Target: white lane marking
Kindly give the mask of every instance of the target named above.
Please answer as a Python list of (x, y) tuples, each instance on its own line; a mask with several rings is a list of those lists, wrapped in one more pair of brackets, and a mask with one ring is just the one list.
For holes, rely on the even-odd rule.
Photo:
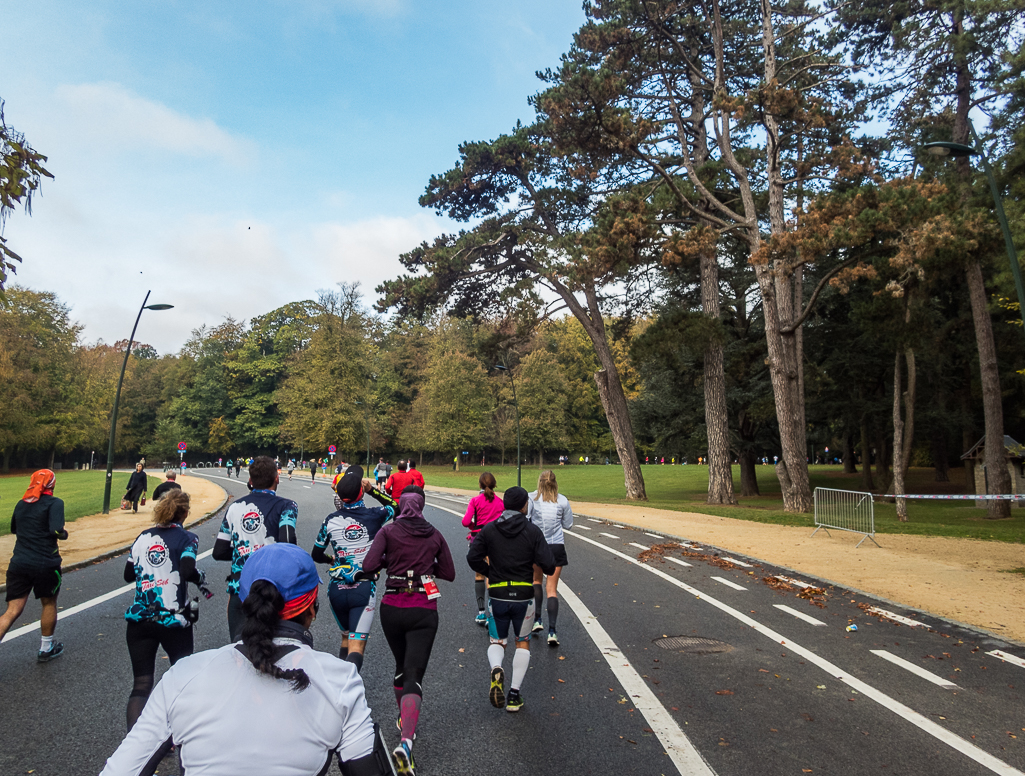
[(893, 654), (885, 650), (870, 650), (870, 652), (942, 688), (955, 690), (960, 688), (955, 684), (934, 674), (919, 666)]
[(580, 525), (576, 525), (572, 527), (574, 528), (578, 528), (584, 530), (593, 530), (589, 527), (588, 527)]
[(913, 627), (926, 627), (925, 623), (920, 622), (888, 611), (877, 607), (869, 607), (867, 611), (878, 614), (885, 618)]
[(651, 548), (648, 546), (644, 545), (634, 542), (630, 542), (629, 544), (642, 550), (648, 550)]
[[(135, 583), (130, 583), (67, 609), (58, 612), (57, 619), (59, 620), (87, 610), (130, 591), (134, 591), (136, 587)], [(8, 632), (0, 642), (5, 643), (21, 636), (40, 629), (40, 622), (38, 620)], [(198, 561), (211, 555), (212, 549), (204, 552), (197, 556)]]
[(793, 578), (788, 577), (781, 575), (776, 575), (774, 578), (778, 579), (785, 582), (804, 588), (812, 587), (812, 585)]
[(996, 657), (1002, 660), (1019, 666), (1025, 668), (1025, 660), (1016, 656), (1004, 652), (1000, 650), (995, 650), (985, 653)]
[(785, 605), (776, 604), (774, 607), (808, 623), (818, 626), (826, 626), (826, 623), (799, 611)]
[(618, 539), (620, 538), (616, 536), (608, 533), (603, 532), (599, 532), (599, 535), (604, 536), (608, 538), (614, 539)]
[(754, 568), (754, 566), (745, 562), (735, 559), (731, 557), (722, 557), (722, 559), (741, 567), (748, 568)]
[(565, 601), (573, 611), (599, 650), (630, 700), (630, 704), (643, 714), (648, 724), (682, 776), (714, 776), (714, 772), (666, 709), (657, 699), (650, 688), (586, 606), (564, 583), (559, 587)]
[(734, 589), (743, 591), (747, 589), (743, 586), (721, 577), (715, 576), (711, 577), (711, 579), (719, 583), (727, 586)]
[(661, 539), (666, 538), (660, 535), (651, 533), (649, 532), (644, 532), (645, 535), (658, 539)]
[(306, 489), (312, 489), (312, 486), (308, 485), (304, 485), (303, 488)]
[(626, 528), (625, 526), (617, 524), (612, 524), (611, 527), (623, 530), (627, 529)]
[(666, 559), (679, 565), (687, 567), (693, 567), (693, 564), (684, 561), (673, 557), (666, 556)]
[(587, 518), (590, 522), (597, 523), (601, 523), (601, 521), (597, 519), (591, 518)]
[(867, 698), (876, 702), (935, 738), (1000, 776), (1025, 776), (1025, 773), (1009, 765), (970, 742), (962, 738), (872, 686), (848, 673), (815, 652), (798, 644), (736, 609), (656, 568), (649, 566), (626, 554), (583, 536), (575, 536), (580, 540), (588, 543), (652, 573), (736, 619), (777, 643), (785, 645), (789, 651), (803, 658), (854, 689)]

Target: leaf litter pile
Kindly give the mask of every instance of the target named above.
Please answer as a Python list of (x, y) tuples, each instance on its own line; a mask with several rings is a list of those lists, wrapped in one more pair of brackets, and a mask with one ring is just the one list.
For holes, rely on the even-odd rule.
[[(653, 545), (648, 549), (639, 553), (638, 558), (642, 563), (649, 563), (656, 560), (660, 563), (665, 563), (665, 556), (672, 553), (676, 552), (685, 557), (700, 559), (721, 568), (729, 570), (738, 568), (736, 564), (727, 559), (721, 557), (716, 553), (710, 555), (684, 546), (677, 542), (671, 541)], [(825, 588), (813, 587), (804, 587), (797, 591), (796, 596), (820, 608), (826, 608), (827, 593)], [(766, 575), (759, 578), (761, 582), (781, 594), (792, 592), (796, 589), (794, 585), (773, 575)], [(753, 577), (755, 572), (749, 572)]]

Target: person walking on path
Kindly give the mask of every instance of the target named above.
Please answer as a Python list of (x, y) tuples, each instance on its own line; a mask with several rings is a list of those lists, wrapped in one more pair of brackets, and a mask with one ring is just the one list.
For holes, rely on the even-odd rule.
[[(364, 479), (362, 467), (352, 466), (336, 481), (335, 490), (341, 506), (326, 518), (319, 532), (311, 554), (314, 562), (331, 564), (328, 592), (332, 611), (342, 634), (339, 657), (353, 663), (360, 671), (376, 607), (376, 580), (356, 580), (356, 575), (363, 570), (363, 559), (380, 529), (396, 515), (397, 501), (376, 489), (371, 479)], [(364, 491), (384, 506), (370, 508), (363, 502)], [(332, 555), (327, 554), (326, 549), (330, 543)]]
[(242, 465), (242, 458), (237, 458), (235, 462), (235, 474), (236, 478), (240, 478), (240, 473)]
[(189, 513), (190, 496), (179, 488), (166, 493), (156, 504), (154, 511), (154, 526), (142, 532), (133, 544), (124, 568), (124, 580), (136, 584), (135, 599), (126, 612), (126, 637), (134, 680), (126, 711), (127, 729), (131, 730), (141, 714), (154, 685), (155, 664), (158, 647), (163, 647), (172, 666), (193, 651), (193, 611), (188, 608), (187, 582), (204, 585), (205, 577), (196, 567), (198, 537), (182, 527)]
[(326, 772), (332, 756), (337, 756), (340, 772), (348, 776), (385, 776), (391, 772), (387, 754), (367, 704), (364, 686), (353, 666), (326, 653), (315, 651), (309, 629), (317, 614), (318, 577), (315, 565), (304, 549), (279, 543), (265, 548), (247, 564), (239, 581), (246, 621), (240, 643), (197, 653), (171, 666), (158, 683), (138, 722), (107, 761), (101, 776), (132, 776), (153, 772), (153, 766), (172, 745), (179, 746), (182, 773), (224, 774), (246, 772), (265, 774), (313, 774)]
[(166, 480), (155, 488), (153, 494), (153, 501), (159, 501), (169, 490), (181, 490), (181, 486), (176, 481), (177, 471), (173, 469), (168, 469), (165, 473)]
[(374, 469), (374, 475), (378, 488), (382, 487), (390, 476), (392, 468), (390, 464), (386, 463), (382, 456)]
[(49, 468), (34, 472), (24, 496), (15, 506), (9, 531), (16, 536), (14, 549), (6, 574), (6, 610), (0, 618), (0, 641), (25, 609), (30, 591), (41, 601), (42, 609), (40, 620), (41, 642), (37, 658), (38, 662), (46, 662), (60, 656), (64, 649), (63, 644), (53, 640), (57, 618), (57, 598), (62, 584), (61, 565), (58, 542), (68, 538), (64, 518), (64, 501), (53, 496), (56, 475)]
[(396, 667), (393, 688), (399, 708), (400, 745), (392, 751), (399, 774), (414, 774), (412, 748), (422, 703), (422, 683), (438, 627), (437, 599), (440, 595), (435, 578), (454, 582), (455, 570), (449, 548), (442, 534), (422, 516), (426, 498), (421, 488), (409, 487), (399, 497), (399, 513), (395, 521), (385, 526), (379, 531), (363, 561), (363, 576), (367, 578), (383, 569), (387, 569), (384, 594), (381, 599), (380, 622), (395, 659)]
[(244, 566), (251, 555), (266, 546), (277, 542), (295, 544), (298, 509), (296, 502), (277, 496), (275, 491), (279, 484), (279, 475), (273, 459), (261, 455), (250, 464), (249, 473), (252, 490), (249, 494), (241, 497), (227, 507), (211, 556), (216, 560), (231, 561), (231, 569), (227, 579), (228, 604), (227, 611), (230, 638), (234, 642), (240, 638), (244, 619), (241, 599), (239, 595), (239, 579)]
[(397, 471), (389, 477), (384, 487), (385, 492), (396, 499), (399, 497), (408, 485), (415, 484), (414, 479), (407, 470), (407, 461), (399, 460), (397, 466)]
[(295, 466), (295, 461), (290, 459), (287, 465), (287, 470), (288, 478), (291, 482)]
[[(559, 605), (557, 590), (562, 570), (568, 563), (564, 541), (564, 530), (573, 527), (573, 516), (569, 500), (559, 493), (555, 474), (551, 469), (540, 473), (537, 490), (530, 494), (528, 518), (542, 530), (555, 558), (556, 566), (554, 573), (549, 573), (544, 591), (547, 595), (548, 645), (554, 647), (558, 646), (557, 623)], [(535, 567), (534, 573), (535, 621), (532, 632), (543, 632), (541, 606), (543, 573), (541, 568)]]
[(133, 513), (137, 513), (140, 499), (145, 499), (145, 495), (148, 489), (148, 478), (144, 470), (142, 462), (136, 464), (135, 470), (131, 475), (127, 487), (124, 500), (131, 503)]
[[(483, 472), (479, 478), (480, 494), (471, 499), (462, 521), (462, 526), (470, 529), (466, 540), (471, 544), (485, 525), (499, 518), (504, 510), (503, 501), (495, 495), (496, 479), (491, 472)], [(488, 621), (485, 605), (487, 579), (482, 573), (475, 573), (475, 596), (478, 608), (475, 623), (486, 628)]]
[[(524, 703), (520, 690), (529, 666), (530, 627), (534, 606), (532, 583), (534, 569), (539, 568), (549, 575), (555, 571), (555, 559), (541, 530), (527, 519), (528, 495), (524, 488), (514, 487), (505, 491), (501, 516), (481, 530), (466, 554), (468, 565), (478, 574), (489, 580), (489, 592), (487, 620), (490, 642), (487, 654), (491, 670), (489, 700), (497, 708), (505, 707), (508, 712), (519, 712)], [(504, 655), (510, 629), (515, 641), (511, 679), (507, 695), (505, 689)]]
[(414, 484), (422, 489), (425, 487), (425, 482), (422, 473), (417, 469), (414, 461), (410, 458), (408, 461), (408, 471), (412, 478)]

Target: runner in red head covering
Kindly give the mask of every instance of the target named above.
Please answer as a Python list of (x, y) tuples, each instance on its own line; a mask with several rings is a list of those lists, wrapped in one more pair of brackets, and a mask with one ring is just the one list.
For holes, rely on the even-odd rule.
[(30, 484), (23, 497), (22, 500), (28, 503), (34, 503), (38, 501), (41, 495), (52, 495), (55, 482), (55, 473), (48, 469), (43, 469), (35, 472), (31, 477)]

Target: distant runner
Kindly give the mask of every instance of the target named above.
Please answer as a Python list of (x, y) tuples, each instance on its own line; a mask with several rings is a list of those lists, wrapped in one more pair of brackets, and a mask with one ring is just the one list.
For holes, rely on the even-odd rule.
[[(466, 540), (471, 544), (484, 526), (500, 517), (504, 510), (504, 503), (495, 495), (496, 479), (492, 473), (484, 471), (479, 478), (481, 493), (470, 500), (466, 513), (462, 520), (462, 525), (470, 530)], [(478, 572), (475, 576), (475, 597), (479, 610), (475, 620), (478, 625), (486, 627), (488, 623), (485, 606), (487, 578)]]
[[(559, 605), (557, 590), (562, 570), (568, 563), (564, 542), (563, 530), (573, 526), (573, 516), (569, 500), (559, 493), (555, 473), (551, 470), (544, 470), (539, 477), (537, 490), (530, 494), (528, 516), (532, 523), (541, 528), (555, 559), (556, 567), (553, 572), (547, 572), (547, 583), (548, 645), (557, 648), (559, 642), (556, 630)], [(543, 631), (541, 608), (543, 569), (535, 566), (533, 580), (536, 612), (533, 632)]]

